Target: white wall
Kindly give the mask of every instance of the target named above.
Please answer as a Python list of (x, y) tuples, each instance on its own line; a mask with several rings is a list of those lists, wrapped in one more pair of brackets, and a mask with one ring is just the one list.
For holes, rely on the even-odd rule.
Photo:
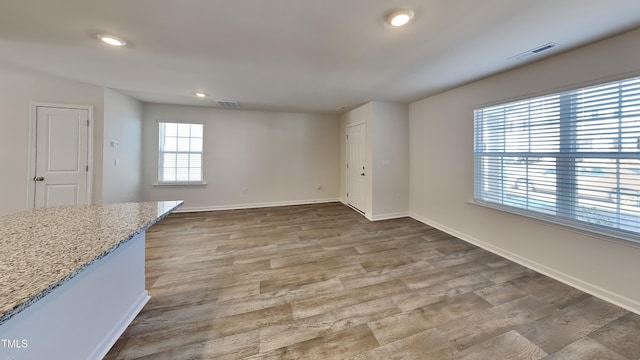
[(341, 116), (341, 137), (340, 192), (342, 202), (347, 203), (346, 168), (346, 139), (347, 127), (365, 122), (366, 128), (366, 187), (366, 206), (363, 210), (367, 219), (376, 220), (407, 216), (409, 207), (409, 143), (408, 110), (407, 105), (388, 102), (370, 102), (346, 113)]
[(4, 65), (0, 65), (0, 140), (0, 167), (2, 171), (0, 178), (0, 216), (10, 213), (27, 209), (28, 187), (30, 183), (28, 178), (29, 146), (30, 102), (38, 102), (81, 105), (94, 105), (94, 168), (93, 201), (99, 203), (102, 198), (102, 165), (103, 93), (103, 88), (78, 82), (35, 73)]
[[(103, 203), (111, 203), (141, 201), (142, 143), (142, 104), (136, 100), (110, 89), (104, 89), (104, 136), (101, 142), (103, 149)], [(118, 141), (118, 147), (111, 147), (111, 141)], [(118, 161), (118, 166), (113, 162)]]
[(547, 274), (640, 313), (640, 288), (637, 284), (637, 275), (640, 271), (640, 246), (631, 243), (607, 238), (481, 207), (468, 203), (473, 197), (473, 109), (485, 104), (552, 91), (569, 86), (578, 86), (591, 82), (632, 73), (640, 74), (640, 29), (607, 40), (480, 81), (410, 104), (410, 209), (413, 217)]
[(372, 136), (373, 141), (371, 170), (373, 176), (372, 207), (372, 219), (380, 219), (407, 216), (409, 207), (409, 133), (408, 110), (407, 105), (387, 102), (373, 102), (373, 109)]
[[(339, 197), (339, 163), (340, 159), (339, 128), (339, 119), (334, 116), (307, 114), (231, 110), (200, 107), (154, 104), (144, 104), (143, 155), (143, 193), (146, 200), (182, 199), (186, 202), (181, 210), (219, 209), (328, 201), (336, 201)], [(204, 178), (208, 185), (200, 187), (152, 186), (157, 180), (157, 120), (172, 120), (204, 122)]]

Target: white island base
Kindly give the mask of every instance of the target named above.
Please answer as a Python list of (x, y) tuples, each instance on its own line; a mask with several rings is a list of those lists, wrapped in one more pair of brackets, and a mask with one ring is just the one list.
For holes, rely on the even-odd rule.
[(98, 260), (33, 304), (14, 316), (0, 327), (0, 358), (8, 360), (74, 359), (102, 359), (150, 298), (145, 288), (145, 232), (143, 231), (124, 243), (104, 257)]

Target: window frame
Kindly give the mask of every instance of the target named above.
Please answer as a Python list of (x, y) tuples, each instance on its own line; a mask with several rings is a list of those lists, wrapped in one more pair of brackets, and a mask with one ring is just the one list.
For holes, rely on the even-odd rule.
[[(177, 120), (156, 119), (156, 135), (157, 145), (156, 149), (157, 159), (157, 168), (156, 181), (152, 186), (206, 186), (207, 184), (204, 177), (204, 158), (205, 146), (204, 142), (205, 134), (205, 127), (204, 122), (199, 121)], [(200, 125), (202, 126), (202, 144), (201, 151), (174, 151), (163, 151), (161, 135), (161, 124), (177, 124)], [(163, 179), (164, 161), (163, 155), (168, 152), (173, 153), (200, 154), (200, 180), (189, 181), (173, 180), (168, 181)], [(193, 137), (189, 136), (190, 140)]]
[[(600, 80), (537, 94), (476, 107), (474, 111), (474, 195), (473, 204), (581, 230), (625, 240), (640, 244), (640, 204), (632, 205), (638, 208), (624, 214), (634, 218), (632, 224), (623, 229), (625, 222), (619, 219), (615, 226), (598, 224), (597, 220), (585, 219), (584, 207), (579, 209), (580, 196), (578, 190), (602, 190), (588, 185), (581, 189), (578, 177), (588, 176), (579, 174), (578, 166), (587, 159), (608, 160), (615, 164), (614, 172), (617, 183), (617, 200), (611, 199), (617, 209), (616, 217), (621, 218), (622, 197), (621, 180), (629, 159), (640, 162), (640, 137), (638, 137), (638, 148), (632, 151), (624, 150), (622, 142), (614, 143), (616, 151), (580, 150), (580, 140), (576, 139), (581, 133), (575, 129), (567, 131), (566, 126), (575, 126), (580, 123), (579, 114), (572, 109), (571, 116), (558, 115), (559, 127), (558, 134), (561, 139), (558, 146), (562, 147), (568, 144), (575, 147), (567, 152), (567, 148), (540, 154), (533, 151), (523, 156), (549, 156), (555, 158), (554, 172), (549, 172), (556, 178), (557, 184), (554, 207), (558, 209), (561, 205), (566, 208), (554, 212), (561, 215), (556, 215), (505, 204), (505, 200), (496, 201), (488, 200), (482, 185), (491, 181), (490, 177), (495, 175), (482, 173), (482, 151), (478, 152), (478, 145), (484, 149), (484, 144), (478, 144), (478, 111), (525, 102), (556, 95), (560, 104), (569, 99), (560, 96), (574, 96), (580, 92), (584, 92), (617, 84), (619, 88), (626, 83), (640, 80), (639, 74), (635, 73), (622, 76)], [(621, 109), (628, 105), (623, 105), (623, 95), (621, 91), (616, 99), (618, 103), (614, 117), (618, 119), (617, 129), (621, 135), (635, 134), (636, 130), (623, 133), (623, 120), (637, 115), (622, 115)], [(503, 190), (507, 186), (504, 163), (500, 165), (500, 183)], [(504, 115), (503, 129), (508, 129), (508, 121)], [(566, 105), (557, 105), (560, 112), (567, 109)], [(568, 153), (570, 162), (561, 163)], [(563, 192), (560, 196), (560, 191), (568, 191), (569, 195)], [(529, 195), (527, 190), (526, 200), (529, 201)], [(617, 140), (624, 140), (620, 134)], [(573, 218), (564, 217), (569, 213)], [(528, 157), (525, 161), (528, 170)], [(575, 106), (576, 102), (572, 102), (570, 106)], [(502, 156), (502, 162), (508, 157)], [(529, 147), (533, 142), (529, 139)], [(527, 128), (531, 131), (530, 123)], [(632, 226), (634, 230), (628, 230)]]

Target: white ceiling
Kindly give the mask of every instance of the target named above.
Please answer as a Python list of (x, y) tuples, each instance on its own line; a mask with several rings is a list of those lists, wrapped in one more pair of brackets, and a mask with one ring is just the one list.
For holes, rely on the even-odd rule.
[[(640, 26), (640, 0), (101, 0), (0, 0), (0, 63), (112, 88), (142, 101), (192, 105), (217, 106), (212, 99), (235, 100), (245, 109), (336, 113), (341, 106), (351, 107), (370, 101), (409, 102), (540, 58), (530, 58), (522, 62), (509, 61), (509, 57), (550, 42), (557, 42), (559, 46), (541, 56), (548, 56)], [(404, 28), (394, 30), (384, 25), (383, 17), (390, 9), (407, 7), (415, 11), (414, 21)], [(130, 43), (126, 48), (110, 48), (99, 43), (94, 35), (99, 32), (121, 36)], [(195, 99), (194, 90), (211, 94), (210, 99)]]

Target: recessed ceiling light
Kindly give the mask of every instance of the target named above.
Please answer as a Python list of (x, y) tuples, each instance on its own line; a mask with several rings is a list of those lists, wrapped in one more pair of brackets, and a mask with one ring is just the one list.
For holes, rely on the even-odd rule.
[(126, 45), (126, 41), (118, 37), (112, 35), (104, 34), (97, 34), (98, 39), (109, 45), (117, 47), (121, 47)]
[(413, 18), (414, 14), (413, 10), (406, 9), (401, 10), (397, 10), (389, 13), (386, 17), (387, 23), (393, 27), (400, 27), (406, 25)]
[(196, 96), (200, 98), (204, 98), (208, 96), (206, 93), (200, 92), (195, 92), (195, 96)]

